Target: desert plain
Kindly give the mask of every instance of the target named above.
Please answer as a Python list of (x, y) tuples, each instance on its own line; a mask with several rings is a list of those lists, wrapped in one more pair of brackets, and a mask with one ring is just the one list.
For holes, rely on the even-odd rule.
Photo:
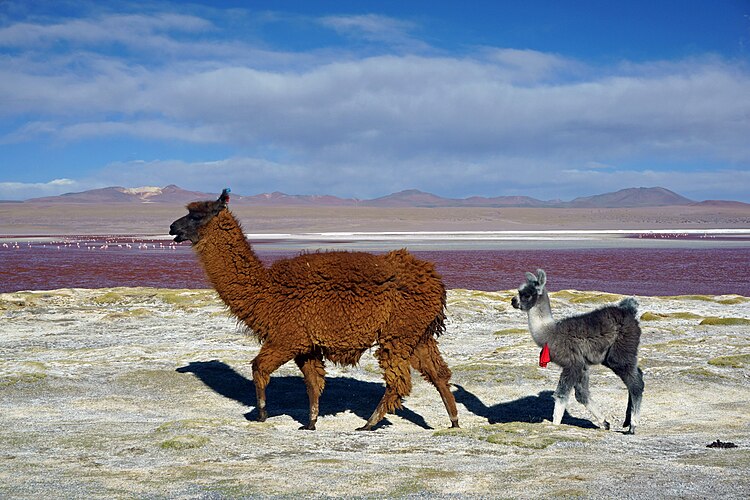
[[(613, 427), (609, 432), (594, 427), (585, 408), (574, 402), (560, 427), (550, 424), (558, 367), (538, 367), (538, 350), (528, 334), (524, 315), (509, 305), (513, 290), (486, 292), (456, 289), (448, 291), (447, 330), (439, 339), (441, 350), (452, 371), (461, 429), (448, 429), (449, 421), (436, 390), (415, 374), (413, 391), (399, 410), (371, 432), (357, 432), (381, 397), (384, 388), (374, 356), (367, 352), (357, 368), (330, 365), (316, 432), (297, 430), (308, 418), (304, 383), (294, 363), (275, 371), (268, 390), (269, 420), (257, 423), (250, 362), (259, 348), (257, 342), (237, 325), (212, 290), (176, 290), (130, 287), (126, 288), (25, 291), (0, 294), (0, 498), (188, 498), (345, 497), (366, 498), (439, 497), (514, 498), (565, 497), (604, 498), (747, 498), (750, 494), (750, 298), (735, 295), (639, 296), (642, 335), (640, 361), (646, 384), (641, 423), (634, 437), (620, 432), (628, 394), (618, 378), (602, 366), (592, 369), (592, 392)], [(317, 209), (240, 207), (236, 212), (248, 232), (482, 230), (750, 228), (750, 213), (738, 207), (672, 207), (656, 209), (555, 210), (541, 209)], [(135, 206), (102, 208), (0, 205), (0, 235), (165, 234), (165, 226), (185, 212), (180, 206)], [(598, 291), (562, 290), (552, 293), (552, 308), (558, 318), (621, 299)], [(709, 448), (717, 439), (736, 447)]]
[[(750, 492), (750, 299), (737, 296), (639, 297), (643, 334), (640, 362), (646, 383), (641, 425), (633, 437), (620, 432), (628, 394), (618, 379), (602, 366), (592, 370), (592, 391), (614, 428), (608, 432), (594, 427), (584, 407), (573, 403), (561, 426), (550, 425), (558, 367), (537, 367), (538, 351), (528, 335), (524, 315), (510, 306), (511, 291), (485, 292), (450, 290), (448, 298), (448, 325), (439, 345), (453, 372), (453, 390), (458, 403), (461, 429), (452, 429), (436, 389), (415, 375), (413, 391), (400, 410), (371, 432), (357, 431), (382, 396), (383, 386), (375, 358), (367, 352), (356, 369), (330, 365), (316, 432), (297, 430), (307, 419), (307, 398), (297, 367), (288, 363), (274, 374), (268, 390), (270, 418), (257, 423), (250, 362), (259, 344), (239, 330), (212, 290), (117, 289), (68, 289), (0, 294), (0, 497), (33, 498), (50, 495), (61, 498), (446, 497), (746, 498)], [(571, 314), (620, 297), (592, 292), (562, 291), (551, 294), (556, 314)], [(737, 448), (706, 448), (717, 440), (734, 443)]]
[[(230, 206), (247, 233), (280, 233), (414, 231), (498, 231), (581, 230), (604, 229), (610, 230), (685, 229), (750, 229), (750, 204), (730, 204), (624, 208), (474, 208), (460, 207), (426, 208), (320, 207)], [(122, 204), (114, 203), (56, 204), (34, 203), (0, 203), (0, 235), (69, 235), (73, 234), (166, 235), (171, 222), (187, 213), (182, 205), (161, 203)]]

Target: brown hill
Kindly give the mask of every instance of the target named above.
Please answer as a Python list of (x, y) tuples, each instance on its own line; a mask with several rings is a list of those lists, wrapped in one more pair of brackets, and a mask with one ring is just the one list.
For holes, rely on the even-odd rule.
[(374, 199), (361, 202), (362, 206), (385, 207), (507, 207), (538, 207), (549, 206), (549, 203), (526, 196), (511, 196), (489, 197), (474, 196), (462, 199), (445, 198), (415, 189), (411, 189)]
[(450, 206), (454, 200), (443, 198), (433, 194), (414, 189), (410, 189), (388, 195), (370, 200), (363, 201), (361, 205), (379, 207), (439, 207)]
[[(545, 201), (525, 196), (508, 196), (490, 197), (474, 196), (462, 199), (446, 198), (414, 189), (406, 190), (370, 200), (362, 200), (325, 195), (291, 195), (279, 192), (265, 193), (249, 196), (232, 193), (232, 204), (247, 206), (291, 206), (334, 207), (355, 206), (395, 208), (436, 207), (486, 207), (490, 208), (515, 207), (540, 208), (545, 207), (568, 208), (623, 208), (697, 205), (723, 207), (748, 205), (740, 202), (719, 200), (696, 202), (662, 187), (642, 188), (625, 189), (615, 192), (586, 197), (580, 197), (568, 202), (557, 200)], [(142, 187), (136, 188), (110, 187), (54, 196), (29, 199), (25, 203), (150, 203), (183, 204), (197, 200), (214, 199), (218, 194), (186, 190), (174, 185), (163, 187)]]
[(67, 193), (57, 196), (52, 196), (29, 199), (26, 203), (186, 203), (197, 200), (208, 199), (216, 196), (210, 194), (185, 190), (175, 185), (169, 185), (163, 188), (153, 187), (125, 188), (120, 186), (103, 188), (74, 193)]
[(707, 200), (699, 202), (693, 203), (693, 206), (723, 207), (734, 208), (741, 208), (750, 206), (750, 204), (737, 201), (721, 200)]
[(616, 192), (586, 197), (581, 197), (577, 198), (565, 205), (573, 208), (623, 208), (638, 207), (671, 206), (689, 205), (695, 202), (667, 189), (659, 187), (647, 188), (640, 187), (624, 189)]

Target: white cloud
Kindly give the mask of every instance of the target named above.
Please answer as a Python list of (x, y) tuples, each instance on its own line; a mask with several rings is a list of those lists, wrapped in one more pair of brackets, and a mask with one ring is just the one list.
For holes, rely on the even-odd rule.
[(70, 179), (63, 178), (52, 180), (48, 182), (31, 183), (13, 182), (0, 182), (0, 200), (20, 200), (27, 199), (31, 197), (52, 196), (74, 191), (81, 189), (88, 189), (90, 188), (86, 185)]
[(373, 42), (384, 43), (389, 46), (416, 51), (428, 50), (429, 46), (422, 41), (409, 34), (418, 27), (411, 22), (375, 14), (367, 14), (365, 15), (349, 15), (327, 16), (320, 19), (321, 24), (351, 38)]
[(170, 13), (161, 13), (153, 15), (107, 15), (85, 19), (68, 19), (62, 22), (51, 24), (18, 23), (0, 29), (0, 46), (38, 49), (42, 46), (63, 43), (79, 44), (86, 46), (99, 44), (116, 43), (133, 47), (153, 46), (157, 43), (164, 44), (167, 51), (178, 42), (167, 35), (172, 32), (195, 33), (213, 29), (211, 23), (204, 19), (193, 16)]
[[(73, 142), (109, 136), (203, 144), (219, 144), (238, 153), (216, 164), (167, 162), (119, 165), (134, 185), (179, 183), (181, 167), (195, 179), (235, 178), (250, 173), (257, 185), (309, 192), (332, 192), (339, 195), (372, 196), (411, 186), (446, 194), (531, 194), (521, 190), (533, 189), (545, 197), (560, 189), (560, 197), (594, 178), (608, 186), (686, 184), (681, 179), (697, 179), (718, 189), (733, 188), (731, 180), (750, 166), (750, 74), (746, 67), (711, 57), (597, 67), (556, 54), (509, 48), (481, 47), (467, 56), (432, 55), (413, 35), (418, 25), (382, 16), (329, 16), (319, 23), (347, 36), (357, 36), (390, 48), (387, 55), (370, 56), (332, 51), (288, 53), (216, 36), (222, 26), (191, 14), (107, 15), (49, 24), (15, 24), (0, 29), (0, 45), (15, 48), (0, 59), (0, 116), (9, 119), (0, 143), (18, 145), (33, 141)], [(659, 164), (705, 163), (693, 173), (660, 172)], [(653, 171), (627, 171), (610, 165), (643, 164), (654, 164)], [(145, 55), (159, 47), (169, 57), (155, 58)], [(63, 53), (53, 49), (58, 42), (73, 47)], [(101, 173), (114, 179), (111, 167)], [(164, 181), (137, 180), (138, 175)]]

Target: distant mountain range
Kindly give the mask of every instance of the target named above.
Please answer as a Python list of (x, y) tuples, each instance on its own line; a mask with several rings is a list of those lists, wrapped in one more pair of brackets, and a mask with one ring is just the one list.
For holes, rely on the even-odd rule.
[[(622, 208), (699, 205), (732, 206), (747, 206), (748, 204), (734, 201), (714, 200), (696, 202), (667, 189), (659, 187), (645, 188), (629, 188), (615, 192), (586, 197), (580, 197), (568, 202), (557, 200), (545, 201), (525, 196), (473, 197), (459, 199), (445, 198), (429, 193), (412, 189), (369, 200), (343, 198), (327, 195), (293, 195), (277, 192), (247, 196), (232, 194), (231, 203), (235, 205), (254, 206), (309, 206), (332, 207), (355, 206), (378, 207), (527, 207), (572, 208)], [(215, 199), (219, 194), (185, 190), (175, 185), (163, 187), (144, 187), (134, 188), (110, 187), (56, 196), (29, 199), (23, 203), (158, 203), (183, 204), (198, 200)]]

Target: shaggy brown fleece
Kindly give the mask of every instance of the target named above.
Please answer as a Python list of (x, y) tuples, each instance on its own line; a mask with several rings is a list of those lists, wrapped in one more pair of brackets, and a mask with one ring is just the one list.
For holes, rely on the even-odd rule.
[(190, 214), (174, 223), (173, 227), (190, 224), (190, 220), (200, 220), (195, 248), (213, 286), (234, 315), (247, 326), (262, 343), (262, 348), (252, 364), (260, 420), (267, 418), (265, 391), (271, 373), (293, 358), (303, 374), (310, 402), (310, 419), (306, 429), (314, 429), (318, 414), (318, 401), (325, 384), (324, 358), (342, 365), (355, 365), (365, 350), (377, 344), (376, 356), (383, 371), (386, 388), (383, 398), (362, 429), (370, 430), (388, 413), (400, 408), (402, 398), (411, 392), (411, 365), (438, 389), (454, 427), (459, 425), (455, 400), (449, 388), (450, 370), (439, 353), (435, 337), (444, 330), (445, 287), (433, 264), (416, 259), (406, 250), (398, 250), (382, 255), (354, 252), (332, 252), (303, 254), (295, 258), (278, 261), (269, 268), (264, 267), (246, 240), (239, 224), (229, 210), (212, 202), (201, 202), (188, 205)]

